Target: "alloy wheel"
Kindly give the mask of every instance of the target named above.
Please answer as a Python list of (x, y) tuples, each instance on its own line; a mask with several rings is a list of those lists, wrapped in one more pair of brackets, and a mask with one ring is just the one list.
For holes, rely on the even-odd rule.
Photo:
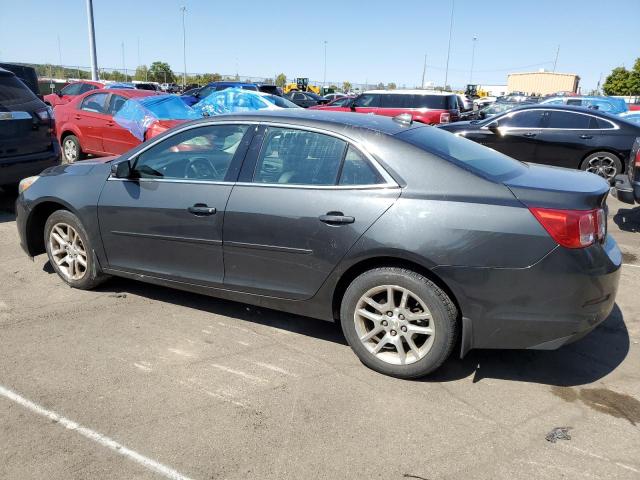
[(600, 155), (590, 159), (587, 166), (586, 171), (596, 174), (608, 180), (612, 179), (616, 176), (617, 172), (616, 164), (614, 159), (609, 156), (604, 155)]
[(354, 315), (355, 329), (359, 339), (369, 352), (376, 356), (380, 360), (390, 364), (403, 365), (414, 363), (425, 357), (433, 346), (435, 335), (435, 326), (430, 312), (424, 301), (408, 289), (395, 285), (383, 285), (371, 289), (361, 296), (356, 306)]
[(83, 278), (87, 272), (87, 254), (81, 238), (77, 231), (69, 225), (64, 223), (57, 223), (52, 228), (49, 235), (50, 250), (52, 258), (62, 275), (68, 280), (79, 280)]
[(69, 163), (75, 162), (78, 158), (78, 149), (76, 143), (72, 139), (68, 138), (64, 142), (63, 148), (65, 157)]

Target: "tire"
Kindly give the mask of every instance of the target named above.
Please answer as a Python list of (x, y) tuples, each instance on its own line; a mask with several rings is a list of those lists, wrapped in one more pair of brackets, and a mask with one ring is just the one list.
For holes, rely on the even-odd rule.
[(618, 157), (618, 156), (610, 152), (602, 151), (590, 154), (583, 160), (580, 166), (581, 169), (598, 175), (604, 178), (612, 184), (616, 175), (622, 173), (623, 168), (622, 163)]
[[(340, 318), (343, 332), (349, 344), (362, 363), (379, 373), (400, 378), (409, 379), (422, 377), (438, 369), (451, 353), (457, 337), (457, 308), (444, 291), (422, 275), (404, 268), (384, 267), (370, 270), (360, 275), (347, 288), (341, 303)], [(393, 293), (393, 308), (388, 305), (389, 287)], [(407, 300), (405, 304), (406, 308), (401, 307), (406, 293)], [(404, 360), (399, 350), (404, 350)]]
[(84, 155), (83, 154), (78, 138), (74, 135), (67, 135), (62, 141), (62, 147), (61, 145), (63, 163), (70, 164), (82, 159)]
[(96, 263), (91, 242), (80, 220), (71, 212), (64, 210), (58, 210), (51, 214), (45, 223), (44, 240), (47, 254), (51, 265), (63, 281), (72, 287), (84, 290), (92, 289), (104, 281), (107, 277), (99, 271), (99, 267)]

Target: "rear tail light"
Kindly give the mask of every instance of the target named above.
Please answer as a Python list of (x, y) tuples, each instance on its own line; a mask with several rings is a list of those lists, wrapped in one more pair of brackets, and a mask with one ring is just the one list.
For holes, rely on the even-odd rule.
[(540, 208), (530, 208), (531, 212), (554, 240), (559, 244), (567, 248), (582, 248), (587, 247), (598, 241), (603, 241), (606, 235), (606, 216), (603, 209), (586, 210), (567, 210)]
[(35, 111), (35, 113), (38, 117), (39, 119), (43, 121), (50, 120), (54, 119), (54, 115), (53, 111), (50, 107), (46, 107), (46, 108), (39, 110)]
[(450, 121), (450, 113), (446, 112), (444, 112), (440, 114), (440, 123), (449, 123)]
[(635, 158), (634, 160), (635, 166), (636, 168), (640, 168), (640, 147), (639, 147), (635, 154)]

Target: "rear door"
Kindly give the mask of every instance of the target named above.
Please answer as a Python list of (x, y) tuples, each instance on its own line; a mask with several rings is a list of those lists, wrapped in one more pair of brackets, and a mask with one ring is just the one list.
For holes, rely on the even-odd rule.
[(108, 123), (112, 121), (111, 117), (107, 113), (107, 101), (110, 94), (101, 92), (90, 94), (83, 98), (77, 109), (71, 113), (71, 120), (78, 128), (81, 134), (80, 143), (83, 151), (87, 152), (104, 153), (103, 141), (103, 137), (108, 127)]
[(128, 99), (118, 94), (111, 94), (110, 98), (108, 101), (107, 115), (111, 118), (106, 124), (103, 136), (103, 147), (105, 152), (114, 155), (119, 155), (142, 143), (126, 129), (117, 124), (112, 118), (122, 107)]
[(602, 132), (599, 126), (599, 120), (593, 116), (577, 112), (565, 110), (548, 110), (544, 113), (546, 117), (544, 128), (538, 134), (538, 145), (534, 162), (539, 163), (570, 168), (579, 168), (583, 158), (597, 147), (599, 138)]
[(304, 299), (312, 297), (349, 249), (374, 221), (393, 204), (401, 191), (382, 170), (356, 146), (341, 138), (329, 133), (282, 126), (266, 126), (257, 135), (241, 174), (240, 181), (234, 188), (226, 209), (224, 231), (225, 286), (230, 289), (290, 299)]

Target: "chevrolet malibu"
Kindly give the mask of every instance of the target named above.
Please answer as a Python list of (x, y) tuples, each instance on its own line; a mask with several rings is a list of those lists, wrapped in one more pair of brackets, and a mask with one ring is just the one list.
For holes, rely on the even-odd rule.
[(182, 124), (116, 158), (93, 160), (55, 167), (22, 181), (17, 206), (17, 224), (23, 249), (31, 257), (45, 252), (61, 280), (78, 289), (93, 289), (109, 276), (120, 276), (341, 323), (346, 339), (362, 363), (379, 372), (403, 378), (417, 378), (437, 369), (459, 344), (461, 355), (474, 348), (554, 349), (584, 336), (606, 318), (614, 306), (622, 255), (606, 229), (608, 184), (603, 179), (589, 173), (522, 163), (456, 135), (414, 122), (404, 116), (394, 119), (352, 113), (290, 111), (225, 115)]

